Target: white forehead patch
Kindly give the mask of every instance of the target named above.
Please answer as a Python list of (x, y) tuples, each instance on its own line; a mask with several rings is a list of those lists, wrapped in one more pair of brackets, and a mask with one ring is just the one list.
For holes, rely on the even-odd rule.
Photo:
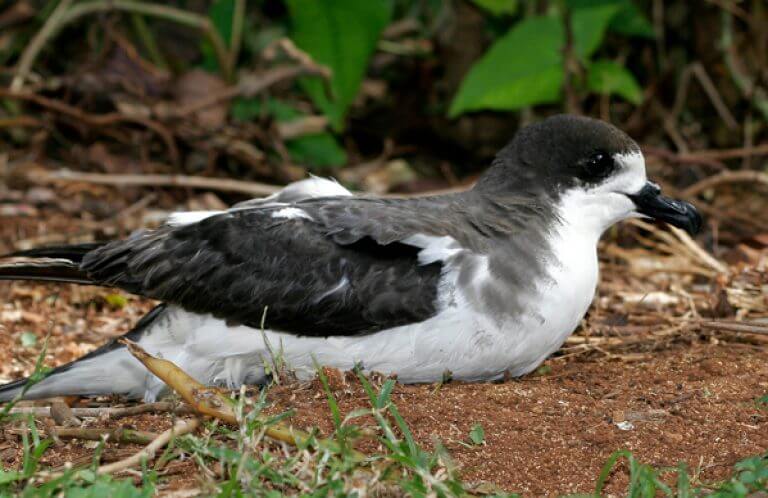
[(604, 184), (611, 191), (628, 194), (632, 194), (641, 190), (647, 181), (645, 163), (644, 157), (640, 151), (614, 155), (614, 160), (618, 164), (618, 168), (615, 174), (610, 177)]

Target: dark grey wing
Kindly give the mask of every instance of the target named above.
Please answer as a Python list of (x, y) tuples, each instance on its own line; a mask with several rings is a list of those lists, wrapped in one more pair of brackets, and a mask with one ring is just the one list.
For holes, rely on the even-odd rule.
[[(305, 208), (303, 217), (284, 218), (274, 214), (284, 207), (236, 210), (211, 217), (190, 225), (163, 227), (157, 230), (136, 234), (125, 240), (111, 243), (89, 252), (80, 266), (95, 282), (178, 305), (192, 312), (209, 313), (226, 320), (258, 327), (267, 308), (265, 327), (303, 335), (327, 336), (366, 333), (424, 320), (435, 314), (438, 282), (441, 270), (440, 262), (421, 266), (416, 258), (420, 249), (390, 238), (383, 244), (378, 238), (365, 236), (360, 226), (352, 236), (342, 236), (351, 228), (334, 226), (332, 217), (321, 215), (324, 205), (355, 203), (353, 199), (319, 201)], [(363, 226), (365, 215), (379, 210), (358, 212)]]

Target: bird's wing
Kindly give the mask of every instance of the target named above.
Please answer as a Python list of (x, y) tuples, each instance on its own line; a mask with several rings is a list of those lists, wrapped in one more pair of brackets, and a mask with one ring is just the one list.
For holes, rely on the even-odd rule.
[(275, 204), (232, 210), (186, 224), (166, 225), (157, 230), (137, 233), (127, 239), (110, 243), (85, 254), (80, 267), (93, 281), (178, 305), (192, 312), (209, 313), (226, 320), (258, 327), (265, 315), (265, 327), (303, 335), (347, 335), (371, 332), (426, 319), (435, 313), (438, 282), (441, 271), (441, 261), (418, 259), (425, 243), (421, 234), (429, 232), (430, 218), (408, 210), (405, 201), (338, 197), (307, 200), (292, 204)]
[[(312, 176), (289, 184), (277, 192), (266, 197), (250, 199), (233, 205), (229, 211), (274, 205), (287, 204), (309, 199), (325, 197), (352, 196), (352, 193), (333, 179)], [(175, 225), (190, 224), (225, 211), (179, 211), (171, 214), (166, 220), (167, 224)]]

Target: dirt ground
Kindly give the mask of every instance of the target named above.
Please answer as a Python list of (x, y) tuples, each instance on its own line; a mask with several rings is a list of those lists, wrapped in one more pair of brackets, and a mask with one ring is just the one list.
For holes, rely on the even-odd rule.
[[(392, 396), (420, 443), (430, 448), (437, 439), (447, 447), (466, 482), (489, 481), (505, 490), (535, 496), (592, 491), (600, 469), (609, 455), (617, 449), (629, 449), (642, 461), (662, 468), (684, 461), (699, 482), (713, 482), (730, 476), (734, 462), (768, 449), (768, 410), (755, 401), (768, 393), (768, 343), (766, 336), (709, 331), (675, 319), (719, 306), (711, 285), (702, 285), (702, 277), (635, 280), (616, 260), (603, 261), (604, 277), (596, 304), (578, 335), (534, 374), (500, 383), (397, 386)], [(0, 286), (0, 379), (7, 381), (30, 373), (47, 331), (52, 332), (46, 362), (51, 367), (70, 361), (128, 329), (153, 303), (107, 290), (85, 287), (2, 282)], [(291, 423), (302, 428), (319, 427), (325, 434), (331, 431), (331, 419), (324, 393), (317, 382), (283, 384), (271, 389), (272, 411), (296, 410)], [(5, 219), (1, 233), (7, 249), (14, 240), (64, 228), (53, 215), (45, 227), (33, 218)], [(47, 452), (44, 462), (57, 467), (65, 462), (89, 463), (95, 444), (72, 439)], [(360, 386), (348, 376), (331, 379), (333, 391), (345, 413), (368, 404)], [(191, 464), (173, 463), (162, 471), (161, 489), (193, 486), (196, 478)], [(122, 426), (158, 432), (171, 426), (169, 414), (145, 415), (119, 420)], [(0, 440), (0, 460), (6, 468), (16, 465), (21, 454), (19, 439), (6, 428)], [(741, 264), (739, 272), (763, 289), (768, 279), (764, 268)], [(118, 459), (138, 450), (139, 446), (109, 444), (102, 460)], [(660, 287), (667, 290), (666, 298), (654, 297), (650, 307), (635, 303), (624, 311), (637, 293), (648, 296)], [(468, 434), (475, 423), (485, 428), (485, 443), (470, 445)], [(628, 480), (622, 468), (613, 475), (609, 489), (619, 493)], [(726, 302), (737, 313), (743, 297)], [(90, 426), (104, 425), (105, 421), (91, 420)], [(754, 306), (741, 315), (754, 313)]]

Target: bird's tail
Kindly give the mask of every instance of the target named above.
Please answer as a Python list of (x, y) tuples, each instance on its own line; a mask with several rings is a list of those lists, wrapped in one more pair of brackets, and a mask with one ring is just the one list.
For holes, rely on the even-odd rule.
[[(114, 340), (75, 361), (56, 368), (41, 381), (31, 386), (23, 395), (23, 399), (35, 399), (71, 395), (83, 395), (122, 394), (132, 398), (147, 397), (148, 380), (151, 376), (142, 364), (129, 353), (124, 345)], [(122, 336), (137, 342), (152, 333), (154, 327), (161, 326), (162, 318), (166, 311), (166, 306), (161, 304), (144, 316), (131, 331)], [(25, 378), (0, 386), (0, 402), (7, 402), (21, 395), (29, 379)]]
[(79, 268), (85, 254), (105, 244), (97, 242), (62, 246), (46, 247), (16, 252), (2, 256), (2, 260), (10, 260), (0, 262), (0, 280), (28, 280), (43, 281), (66, 282), (84, 284), (92, 284), (92, 280)]

